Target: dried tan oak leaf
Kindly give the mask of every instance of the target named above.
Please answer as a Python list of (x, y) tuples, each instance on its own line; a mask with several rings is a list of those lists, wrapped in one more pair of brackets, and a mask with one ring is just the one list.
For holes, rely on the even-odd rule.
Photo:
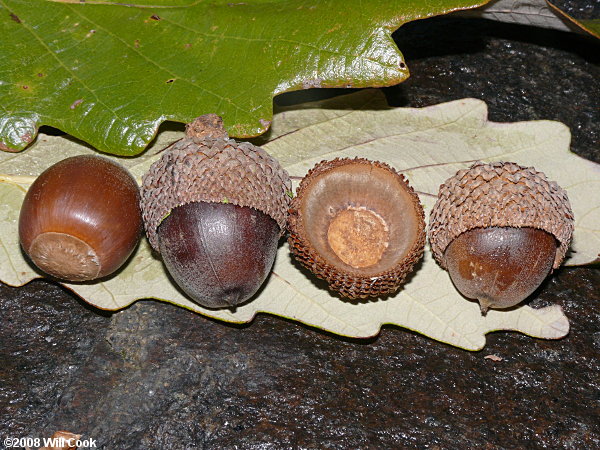
[[(302, 176), (317, 162), (323, 159), (359, 156), (384, 161), (404, 173), (418, 192), (428, 214), (440, 184), (457, 170), (467, 167), (475, 160), (491, 161), (508, 160), (543, 171), (568, 191), (576, 218), (574, 250), (566, 264), (586, 264), (596, 260), (600, 251), (600, 166), (577, 156), (569, 151), (570, 134), (566, 126), (558, 122), (544, 121), (503, 124), (488, 122), (486, 104), (478, 100), (466, 99), (420, 109), (387, 107), (379, 91), (367, 90), (330, 100), (278, 111), (264, 148), (280, 160), (293, 176)], [(102, 309), (117, 310), (139, 299), (152, 298), (172, 303), (214, 318), (230, 322), (250, 322), (259, 311), (281, 316), (338, 334), (353, 337), (369, 337), (377, 334), (383, 324), (392, 324), (411, 329), (437, 340), (470, 350), (484, 348), (486, 333), (497, 330), (515, 330), (532, 336), (551, 339), (563, 337), (570, 330), (568, 321), (559, 306), (536, 309), (524, 306), (508, 311), (491, 311), (483, 318), (476, 303), (466, 300), (456, 292), (447, 274), (436, 265), (427, 249), (423, 262), (408, 282), (395, 296), (382, 300), (353, 304), (332, 296), (318, 281), (308, 276), (293, 263), (286, 244), (279, 249), (272, 276), (254, 300), (234, 310), (207, 310), (186, 298), (169, 279), (161, 262), (151, 252), (144, 239), (133, 257), (119, 273), (99, 283), (66, 285), (88, 302)], [(22, 155), (0, 155), (0, 231), (0, 279), (12, 285), (21, 285), (39, 276), (23, 257), (19, 248), (16, 226), (20, 204), (32, 177), (54, 162), (65, 157), (93, 151), (69, 139), (46, 136)], [(140, 158), (121, 160), (138, 178), (159, 155), (154, 154), (162, 146), (182, 135), (172, 133), (159, 136), (159, 142)]]

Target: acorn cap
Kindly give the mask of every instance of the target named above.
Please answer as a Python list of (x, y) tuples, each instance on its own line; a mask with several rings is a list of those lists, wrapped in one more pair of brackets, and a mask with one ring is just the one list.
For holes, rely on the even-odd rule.
[(425, 229), (423, 209), (416, 194), (403, 177), (388, 165), (359, 158), (346, 159), (319, 162), (303, 179), (292, 202), (288, 222), (290, 250), (302, 265), (329, 284), (330, 288), (349, 298), (364, 298), (370, 296), (382, 296), (397, 290), (413, 267), (422, 256), (425, 242)]
[(460, 170), (440, 186), (437, 202), (431, 212), (428, 231), (431, 248), (436, 261), (445, 269), (445, 265), (443, 255), (448, 245), (459, 235), (474, 228), (497, 227), (530, 227), (543, 230), (555, 236), (559, 244), (553, 267), (558, 268), (564, 259), (570, 243), (574, 227), (573, 222), (573, 215), (566, 191), (555, 182), (548, 180), (544, 174), (530, 167), (523, 167), (511, 162), (482, 163), (478, 161), (468, 169)]
[(261, 148), (246, 142), (239, 143), (229, 138), (223, 129), (221, 119), (213, 114), (200, 117), (187, 127), (185, 137), (167, 149), (161, 158), (153, 164), (142, 179), (141, 204), (147, 236), (153, 248), (158, 250), (157, 228), (170, 213), (173, 208), (193, 202), (231, 203), (239, 206), (250, 207), (267, 214), (277, 222), (281, 235), (285, 232), (291, 189), (291, 182), (288, 174), (277, 161)]

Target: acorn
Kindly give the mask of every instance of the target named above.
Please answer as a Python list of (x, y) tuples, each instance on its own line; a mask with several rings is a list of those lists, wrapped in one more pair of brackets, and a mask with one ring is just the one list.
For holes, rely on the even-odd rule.
[(45, 273), (62, 280), (76, 282), (95, 280), (112, 274), (127, 260), (139, 242), (142, 228), (141, 212), (139, 206), (139, 189), (135, 180), (124, 167), (104, 157), (89, 155), (81, 155), (65, 159), (48, 168), (36, 179), (27, 192), (20, 212), (19, 223), (19, 237), (22, 248), (36, 266)]
[(568, 250), (574, 228), (573, 214), (566, 191), (555, 182), (548, 180), (544, 174), (531, 167), (523, 167), (511, 162), (500, 162), (485, 164), (479, 161), (467, 169), (459, 171), (440, 186), (437, 202), (431, 212), (428, 232), (432, 252), (439, 265), (448, 271), (455, 286), (464, 297), (478, 300), (483, 316), (490, 308), (501, 309), (509, 308), (520, 303), (532, 294), (552, 271), (560, 266)]
[(247, 142), (238, 143), (227, 136), (220, 117), (210, 114), (198, 118), (186, 127), (186, 137), (166, 149), (161, 158), (153, 164), (142, 180), (141, 203), (147, 236), (152, 247), (159, 252), (171, 277), (188, 296), (201, 305), (210, 308), (233, 307), (249, 300), (258, 290), (270, 272), (276, 255), (279, 240), (285, 231), (292, 184), (288, 174), (266, 151)]
[(385, 163), (359, 158), (351, 159), (346, 158), (321, 162), (309, 171), (300, 184), (291, 205), (288, 221), (290, 250), (297, 260), (317, 277), (326, 281), (331, 289), (350, 299), (385, 296), (397, 291), (423, 254), (425, 239), (425, 229), (423, 208), (417, 195), (401, 174)]

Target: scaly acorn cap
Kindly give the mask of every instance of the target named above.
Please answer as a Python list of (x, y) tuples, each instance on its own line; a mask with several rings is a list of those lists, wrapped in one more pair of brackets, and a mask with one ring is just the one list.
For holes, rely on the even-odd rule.
[(166, 149), (162, 157), (154, 163), (142, 178), (141, 197), (141, 206), (148, 239), (153, 248), (158, 251), (157, 229), (160, 224), (170, 213), (173, 208), (193, 202), (231, 203), (240, 206), (253, 208), (266, 214), (276, 221), (280, 229), (280, 236), (285, 232), (291, 192), (291, 182), (288, 174), (277, 161), (261, 148), (246, 142), (239, 143), (229, 138), (223, 127), (221, 118), (213, 113), (199, 117), (186, 127), (186, 137)]
[(385, 163), (359, 158), (351, 159), (345, 158), (320, 162), (304, 177), (291, 204), (288, 222), (289, 235), (288, 240), (291, 252), (303, 266), (328, 283), (330, 288), (351, 299), (384, 296), (397, 290), (423, 254), (425, 241), (425, 226), (423, 209), (415, 192), (407, 183), (404, 177)]
[(478, 161), (468, 169), (460, 170), (440, 186), (437, 201), (431, 212), (428, 230), (430, 245), (435, 258), (442, 268), (446, 269), (443, 255), (448, 245), (459, 235), (474, 228), (501, 227), (530, 227), (543, 230), (555, 236), (559, 244), (553, 266), (554, 270), (560, 266), (568, 250), (574, 228), (572, 211), (566, 191), (553, 181), (549, 181), (545, 175), (531, 167), (523, 167), (511, 162), (482, 163)]

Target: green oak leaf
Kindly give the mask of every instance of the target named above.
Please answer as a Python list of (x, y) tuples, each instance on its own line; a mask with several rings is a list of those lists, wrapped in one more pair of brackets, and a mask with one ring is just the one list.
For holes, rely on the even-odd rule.
[(578, 20), (577, 22), (581, 25), (583, 29), (587, 31), (595, 37), (600, 39), (600, 19), (593, 19), (591, 20)]
[(223, 117), (230, 135), (240, 137), (256, 136), (268, 129), (272, 118), (272, 97), (283, 92), (314, 87), (357, 87), (394, 85), (408, 78), (408, 71), (401, 54), (391, 37), (393, 31), (408, 21), (484, 4), (487, 0), (253, 0), (242, 2), (195, 0), (144, 1), (133, 4), (104, 1), (57, 0), (53, 1), (0, 0), (0, 146), (1, 150), (20, 151), (35, 139), (39, 125), (50, 125), (87, 142), (101, 151), (121, 155), (135, 155), (141, 152), (154, 137), (161, 122), (169, 120), (187, 123), (201, 114), (215, 113)]
[[(428, 215), (435, 200), (439, 185), (458, 170), (468, 167), (474, 161), (512, 161), (541, 170), (567, 190), (575, 216), (575, 235), (567, 265), (587, 264), (598, 260), (600, 249), (600, 166), (569, 152), (570, 134), (566, 125), (552, 121), (497, 123), (487, 121), (487, 107), (481, 100), (466, 99), (424, 108), (389, 108), (379, 90), (364, 90), (353, 94), (277, 111), (264, 148), (279, 160), (293, 177), (302, 177), (317, 161), (339, 157), (363, 157), (386, 162), (404, 174), (418, 193)], [(470, 350), (483, 349), (486, 333), (497, 330), (513, 330), (541, 338), (560, 338), (568, 333), (570, 323), (557, 305), (536, 309), (526, 305), (506, 311), (491, 311), (483, 318), (476, 302), (467, 301), (455, 290), (447, 273), (436, 264), (427, 247), (423, 262), (398, 293), (384, 300), (355, 303), (340, 300), (293, 263), (287, 245), (280, 246), (273, 270), (264, 287), (252, 301), (234, 309), (208, 310), (189, 300), (170, 280), (162, 263), (144, 239), (128, 263), (116, 274), (96, 283), (65, 285), (97, 308), (118, 311), (139, 299), (152, 298), (171, 303), (220, 320), (239, 323), (250, 322), (260, 312), (281, 316), (335, 333), (353, 337), (369, 337), (377, 334), (383, 324), (392, 324), (411, 329), (437, 340)], [(19, 155), (0, 153), (0, 280), (17, 287), (41, 276), (20, 253), (17, 225), (19, 210), (26, 191), (36, 175), (55, 162), (77, 154), (94, 153), (91, 149), (69, 138), (42, 135), (31, 148)], [(138, 158), (116, 158), (139, 179), (152, 163), (161, 156), (160, 149), (182, 136), (182, 132), (162, 132), (152, 147)]]

